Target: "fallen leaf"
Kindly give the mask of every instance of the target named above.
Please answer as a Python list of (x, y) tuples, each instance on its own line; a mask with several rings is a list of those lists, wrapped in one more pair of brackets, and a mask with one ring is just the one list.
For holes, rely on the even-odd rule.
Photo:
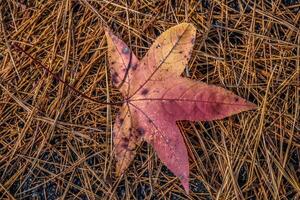
[(177, 120), (204, 121), (208, 121), (221, 119), (240, 112), (256, 108), (255, 104), (249, 102), (227, 90), (198, 81), (194, 81), (180, 76), (189, 60), (195, 39), (196, 30), (191, 24), (183, 23), (169, 29), (160, 35), (153, 44), (144, 58), (139, 61), (126, 44), (114, 35), (110, 30), (106, 30), (106, 34), (108, 43), (108, 52), (111, 69), (112, 83), (119, 88), (124, 98), (124, 103), (114, 125), (113, 135), (115, 148), (114, 152), (117, 162), (116, 170), (118, 175), (122, 174), (128, 167), (136, 154), (136, 150), (143, 139), (152, 145), (158, 156), (161, 160), (180, 180), (186, 192), (189, 193), (189, 170), (188, 155), (184, 140), (176, 124)]

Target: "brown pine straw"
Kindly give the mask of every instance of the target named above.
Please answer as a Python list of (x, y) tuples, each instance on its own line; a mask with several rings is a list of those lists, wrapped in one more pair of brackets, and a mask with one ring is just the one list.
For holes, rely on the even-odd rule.
[[(300, 199), (299, 75), (300, 57), (300, 2), (296, 0), (281, 0), (265, 1), (235, 0), (189, 1), (181, 0), (151, 1), (99, 0), (61, 1), (53, 0), (29, 1), (1, 0), (0, 5), (0, 188), (0, 199)], [(178, 180), (159, 160), (151, 146), (144, 144), (126, 174), (121, 177), (115, 175), (111, 129), (120, 106), (111, 103), (122, 101), (119, 91), (111, 85), (107, 55), (107, 49), (104, 28), (109, 27), (127, 43), (136, 55), (142, 57), (158, 35), (170, 27), (181, 22), (191, 22), (197, 29), (197, 37), (191, 60), (183, 76), (224, 87), (258, 105), (259, 110), (247, 112), (218, 121), (208, 122), (178, 122), (188, 147), (191, 173), (191, 189), (189, 197), (185, 193)], [(40, 66), (39, 61), (79, 93), (71, 89)], [(17, 44), (33, 58), (14, 48), (13, 44)], [(85, 98), (85, 95), (99, 102), (108, 102), (107, 106)]]

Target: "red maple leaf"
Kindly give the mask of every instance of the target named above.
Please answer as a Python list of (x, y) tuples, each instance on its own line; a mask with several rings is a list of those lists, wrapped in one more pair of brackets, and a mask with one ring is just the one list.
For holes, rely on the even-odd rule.
[(220, 119), (244, 111), (256, 108), (255, 104), (249, 102), (227, 90), (198, 81), (191, 80), (180, 76), (185, 67), (188, 63), (191, 53), (195, 38), (196, 30), (191, 24), (185, 23), (173, 27), (161, 34), (156, 40), (149, 50), (145, 57), (139, 61), (126, 44), (118, 38), (110, 31), (106, 30), (108, 45), (109, 60), (111, 68), (112, 81), (115, 86), (119, 88), (124, 98), (124, 103), (114, 125), (113, 137), (115, 149), (114, 152), (117, 162), (117, 175), (122, 174), (126, 170), (136, 154), (136, 150), (143, 139), (152, 145), (158, 156), (161, 160), (180, 180), (187, 194), (189, 190), (189, 166), (187, 150), (182, 136), (176, 124), (177, 120), (204, 121), (208, 121)]

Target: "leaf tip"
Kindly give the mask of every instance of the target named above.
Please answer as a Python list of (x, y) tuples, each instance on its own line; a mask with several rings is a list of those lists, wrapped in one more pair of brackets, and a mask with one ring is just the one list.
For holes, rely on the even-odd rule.
[(120, 177), (124, 172), (125, 170), (123, 166), (122, 168), (122, 165), (118, 162), (116, 166), (116, 172), (115, 170), (116, 174), (116, 177)]
[(192, 35), (195, 35), (196, 33), (196, 29), (194, 25), (190, 23), (185, 22), (181, 24), (181, 25), (187, 29), (190, 29)]
[(110, 37), (111, 33), (111, 30), (109, 28), (105, 27), (104, 30), (105, 34), (107, 38)]
[(187, 194), (189, 194), (189, 178), (188, 177), (184, 177), (180, 179), (181, 183), (183, 186), (183, 187)]
[(114, 37), (116, 37), (113, 33), (111, 29), (107, 27), (104, 27), (104, 31), (107, 39), (108, 41), (113, 40)]
[(247, 102), (247, 107), (248, 109), (246, 110), (253, 110), (258, 109), (258, 106), (255, 104), (251, 102)]

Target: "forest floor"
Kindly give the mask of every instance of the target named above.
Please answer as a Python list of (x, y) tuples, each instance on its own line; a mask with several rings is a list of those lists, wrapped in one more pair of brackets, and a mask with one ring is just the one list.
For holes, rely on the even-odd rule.
[[(67, 0), (21, 1), (1, 0), (0, 5), (0, 185), (0, 199), (183, 199), (300, 199), (300, 139), (299, 108), (300, 25), (300, 1), (291, 0), (269, 1), (177, 0), (155, 1), (117, 0), (113, 1)], [(258, 105), (258, 110), (246, 112), (221, 120), (209, 122), (199, 122), (179, 121), (178, 126), (185, 137), (189, 153), (191, 190), (189, 195), (186, 194), (178, 179), (162, 164), (150, 145), (143, 143), (135, 159), (125, 174), (120, 177), (115, 177), (115, 162), (113, 154), (112, 129), (115, 118), (120, 106), (99, 104), (86, 98), (82, 94), (101, 101), (117, 102), (121, 100), (120, 92), (111, 84), (107, 54), (107, 46), (104, 29), (108, 25), (117, 35), (125, 41), (139, 58), (143, 57), (153, 42), (162, 32), (181, 22), (189, 22), (197, 28), (197, 35), (189, 64), (182, 75), (191, 79), (221, 86)], [(75, 92), (45, 70), (42, 65), (54, 71), (56, 75), (81, 92)], [(25, 50), (27, 54), (19, 50), (16, 46)]]

